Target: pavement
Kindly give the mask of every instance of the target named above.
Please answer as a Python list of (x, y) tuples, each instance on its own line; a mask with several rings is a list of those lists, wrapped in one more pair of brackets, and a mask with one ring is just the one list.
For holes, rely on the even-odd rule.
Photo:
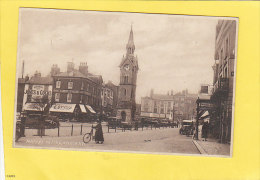
[(218, 141), (217, 139), (209, 138), (205, 142), (201, 137), (201, 127), (199, 127), (199, 139), (197, 140), (193, 140), (194, 145), (196, 146), (200, 153), (201, 154), (203, 155), (216, 156), (230, 157), (231, 155), (231, 148), (229, 144), (224, 144), (218, 143)]
[(179, 135), (179, 128), (174, 128), (146, 129), (146, 128), (142, 131), (140, 128), (139, 131), (126, 131), (124, 132), (120, 131), (114, 132), (114, 131), (107, 133), (103, 128), (104, 134), (104, 138), (105, 140), (103, 144), (97, 144), (92, 141), (86, 144), (83, 141), (83, 135), (67, 136), (63, 136), (59, 137), (55, 136), (43, 136), (42, 138), (38, 136), (28, 136), (20, 138), (18, 142), (15, 143), (15, 147), (45, 148), (52, 149), (72, 149), (79, 150), (112, 151), (124, 151), (152, 153), (161, 153), (194, 154), (200, 154), (200, 152), (193, 143), (191, 138), (184, 135)]

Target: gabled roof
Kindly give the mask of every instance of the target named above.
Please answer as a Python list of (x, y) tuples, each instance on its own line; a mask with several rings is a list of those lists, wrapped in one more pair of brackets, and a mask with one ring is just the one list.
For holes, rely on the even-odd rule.
[(122, 67), (127, 60), (134, 66), (138, 68), (139, 69), (138, 65), (138, 61), (137, 57), (135, 57), (132, 55), (128, 55), (125, 57), (123, 57), (119, 66), (120, 67)]

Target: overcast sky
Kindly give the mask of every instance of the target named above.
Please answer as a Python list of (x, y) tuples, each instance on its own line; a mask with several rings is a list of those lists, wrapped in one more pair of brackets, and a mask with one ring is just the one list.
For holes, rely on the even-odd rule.
[(67, 61), (73, 61), (77, 68), (80, 62), (87, 62), (91, 73), (102, 75), (105, 82), (109, 80), (118, 85), (120, 72), (118, 67), (121, 61), (122, 57), (126, 52), (125, 48), (128, 40), (131, 24), (133, 23), (134, 40), (136, 48), (135, 53), (137, 55), (140, 69), (138, 73), (137, 88), (137, 102), (140, 102), (140, 97), (148, 95), (151, 88), (157, 93), (166, 93), (170, 90), (177, 92), (187, 88), (192, 93), (197, 93), (201, 84), (212, 84), (213, 76), (212, 66), (214, 62), (215, 38), (215, 30), (218, 19), (213, 17), (186, 16), (176, 15), (148, 14), (107, 12), (38, 9), (22, 8), (20, 11), (20, 27), (18, 54), (18, 72), (21, 77), (21, 61), (25, 60), (25, 74), (31, 75), (38, 69), (43, 75), (47, 75), (50, 71), (52, 64), (58, 64), (62, 71), (66, 70)]

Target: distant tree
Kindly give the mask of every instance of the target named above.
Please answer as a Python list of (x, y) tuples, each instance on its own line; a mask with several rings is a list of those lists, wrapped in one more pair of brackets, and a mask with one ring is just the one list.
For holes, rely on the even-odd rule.
[(42, 112), (39, 120), (39, 124), (38, 129), (37, 131), (39, 136), (44, 136), (45, 134), (45, 118), (47, 118), (49, 112), (49, 108), (50, 104), (49, 102), (48, 95), (44, 95), (42, 98), (36, 99), (34, 100), (36, 101), (35, 104), (38, 109)]

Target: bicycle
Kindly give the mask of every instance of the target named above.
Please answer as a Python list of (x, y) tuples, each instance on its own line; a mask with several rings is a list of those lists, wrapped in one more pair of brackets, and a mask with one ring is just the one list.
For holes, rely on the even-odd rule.
[(94, 138), (93, 134), (93, 130), (94, 128), (92, 125), (91, 130), (89, 133), (84, 134), (83, 138), (83, 142), (87, 144), (89, 142)]

